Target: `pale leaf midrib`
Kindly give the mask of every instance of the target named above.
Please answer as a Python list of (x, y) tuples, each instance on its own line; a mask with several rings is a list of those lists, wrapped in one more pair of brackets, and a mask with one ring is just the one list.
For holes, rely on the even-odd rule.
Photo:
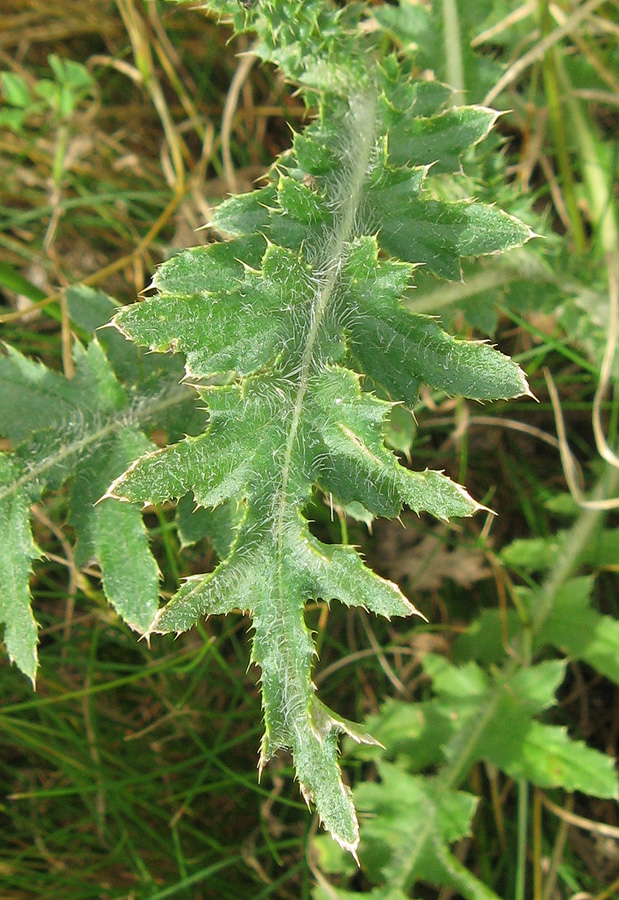
[[(286, 517), (289, 504), (288, 492), (293, 455), (314, 362), (315, 349), (324, 317), (335, 292), (345, 258), (347, 246), (355, 234), (355, 223), (371, 161), (376, 134), (376, 97), (362, 96), (351, 100), (349, 114), (351, 118), (349, 138), (351, 145), (348, 190), (342, 189), (343, 200), (340, 215), (336, 218), (333, 233), (322, 256), (322, 265), (313, 272), (318, 285), (315, 293), (310, 318), (310, 325), (299, 371), (298, 382), (284, 456), (280, 486), (275, 499), (274, 536), (276, 549), (277, 589), (273, 602), (277, 604), (276, 619), (280, 624), (279, 632), (280, 652), (287, 662), (286, 667), (291, 674), (295, 672), (293, 646), (289, 618), (292, 612), (287, 601), (287, 588), (284, 575)], [(293, 693), (305, 698), (307, 684), (294, 684)], [(269, 639), (276, 640), (272, 634)]]

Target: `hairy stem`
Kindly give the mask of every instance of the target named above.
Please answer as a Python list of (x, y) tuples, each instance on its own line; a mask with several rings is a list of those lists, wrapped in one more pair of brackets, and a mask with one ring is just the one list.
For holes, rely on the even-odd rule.
[[(291, 463), (313, 364), (315, 346), (325, 314), (333, 297), (345, 256), (347, 246), (353, 236), (357, 211), (359, 207), (374, 144), (375, 124), (375, 103), (373, 98), (363, 97), (351, 101), (350, 112), (351, 120), (351, 132), (354, 127), (359, 150), (351, 167), (348, 185), (349, 191), (345, 197), (339, 219), (323, 258), (321, 284), (315, 295), (310, 318), (310, 325), (302, 358), (290, 429), (288, 434), (283, 465), (281, 485), (276, 504), (275, 536), (278, 549), (279, 570), (281, 574), (284, 549), (283, 539), (288, 501), (288, 488), (291, 471)], [(282, 609), (282, 622), (287, 614)], [(280, 594), (280, 604), (284, 600)]]
[(359, 152), (352, 164), (348, 185), (350, 193), (344, 200), (340, 217), (323, 257), (323, 262), (317, 274), (321, 284), (315, 295), (310, 318), (310, 324), (302, 359), (298, 386), (290, 429), (287, 441), (283, 468), (282, 485), (279, 497), (276, 530), (279, 546), (287, 503), (287, 491), (290, 474), (290, 466), (312, 367), (315, 347), (325, 313), (334, 294), (345, 256), (346, 248), (354, 234), (354, 227), (374, 144), (375, 122), (375, 103), (372, 97), (352, 99), (350, 109), (351, 129), (356, 126), (355, 137), (359, 142)]
[[(292, 748), (302, 793), (307, 800), (315, 800), (322, 819), (339, 843), (354, 854), (358, 843), (358, 828), (351, 797), (342, 784), (336, 761), (337, 748), (332, 730), (338, 730), (333, 721), (317, 713), (318, 707), (312, 705), (311, 662), (313, 647), (303, 616), (304, 597), (291, 595), (287, 579), (287, 528), (298, 511), (299, 500), (291, 488), (295, 451), (311, 378), (316, 366), (316, 347), (326, 313), (336, 294), (349, 243), (355, 234), (356, 223), (375, 142), (375, 100), (363, 97), (351, 102), (349, 113), (350, 163), (341, 195), (343, 199), (332, 234), (312, 274), (317, 285), (313, 299), (297, 377), (297, 382), (285, 444), (281, 478), (275, 498), (273, 527), (276, 567), (272, 595), (263, 598), (254, 612), (255, 637), (254, 647), (261, 647), (255, 659), (261, 664), (265, 718), (265, 731), (260, 760), (260, 769), (276, 749), (287, 746)], [(316, 715), (325, 721), (317, 722)]]

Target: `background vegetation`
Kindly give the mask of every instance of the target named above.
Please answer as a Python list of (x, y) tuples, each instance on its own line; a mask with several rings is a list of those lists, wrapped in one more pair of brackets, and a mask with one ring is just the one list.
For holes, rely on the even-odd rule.
[[(469, 266), (463, 285), (420, 278), (409, 308), (441, 315), (452, 332), (489, 337), (526, 367), (536, 398), (483, 408), (425, 393), (413, 420), (400, 421), (401, 448), (412, 447), (416, 467), (443, 468), (501, 515), (446, 526), (407, 515), (404, 524), (376, 521), (372, 529), (316, 506), (314, 519), (325, 534), (361, 545), (380, 573), (400, 583), (430, 622), (382, 624), (337, 606), (309, 611), (321, 651), (317, 676), (324, 700), (352, 718), (374, 717), (372, 730), (387, 748), (381, 776), (396, 797), (408, 796), (405, 775), (440, 765), (445, 733), (420, 730), (416, 716), (463, 714), (465, 696), (487, 702), (474, 666), (506, 667), (506, 637), (519, 627), (530, 636), (531, 659), (541, 639), (554, 646), (536, 699), (548, 725), (561, 726), (593, 748), (615, 755), (619, 725), (619, 645), (616, 577), (619, 537), (613, 518), (618, 407), (612, 354), (616, 332), (618, 234), (616, 204), (619, 11), (615, 3), (444, 3), (375, 7), (375, 25), (424, 72), (449, 83), (469, 102), (486, 102), (506, 111), (490, 144), (457, 187), (518, 215), (545, 237), (516, 252)], [(35, 695), (21, 674), (3, 662), (0, 761), (6, 792), (0, 808), (2, 895), (12, 898), (308, 897), (374, 891), (412, 893), (410, 873), (386, 859), (380, 836), (395, 850), (410, 838), (385, 794), (363, 799), (379, 818), (378, 838), (369, 832), (367, 861), (361, 874), (330, 849), (301, 803), (285, 756), (271, 763), (259, 785), (255, 773), (261, 709), (242, 620), (211, 620), (179, 640), (157, 638), (149, 649), (121, 624), (103, 599), (97, 570), (76, 566), (69, 536), (53, 523), (66, 498), (61, 492), (36, 506), (36, 541), (45, 552), (32, 587), (41, 631), (41, 670)], [(0, 12), (0, 68), (4, 70), (0, 114), (0, 230), (3, 340), (71, 377), (71, 333), (85, 341), (95, 325), (72, 312), (70, 286), (86, 283), (127, 304), (149, 284), (155, 265), (181, 248), (209, 240), (208, 231), (196, 231), (226, 193), (249, 189), (304, 118), (304, 108), (277, 75), (238, 53), (250, 45), (188, 6), (130, 0), (55, 3), (5, 1)], [(461, 869), (450, 879), (422, 869), (414, 874), (415, 897), (619, 897), (616, 800), (598, 798), (586, 760), (580, 794), (536, 786), (488, 748), (502, 725), (497, 715), (461, 787), (480, 798), (472, 825), (445, 836)], [(205, 542), (180, 547), (172, 506), (146, 513), (168, 596), (184, 576), (203, 569), (213, 552)], [(376, 760), (367, 753), (348, 758), (350, 779), (376, 783)], [(552, 631), (535, 635), (535, 609), (545, 601), (558, 610)]]

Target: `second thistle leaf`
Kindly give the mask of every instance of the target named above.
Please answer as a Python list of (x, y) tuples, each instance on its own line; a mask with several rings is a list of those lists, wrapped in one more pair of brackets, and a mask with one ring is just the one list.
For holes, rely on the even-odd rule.
[(38, 628), (31, 610), (31, 597), (28, 583), (33, 560), (40, 555), (33, 540), (30, 524), (30, 512), (31, 498), (27, 490), (12, 490), (4, 495), (3, 486), (11, 487), (19, 482), (20, 470), (8, 456), (0, 454), (0, 533), (2, 537), (0, 544), (0, 623), (4, 623), (4, 641), (9, 658), (34, 683), (38, 662), (37, 654)]

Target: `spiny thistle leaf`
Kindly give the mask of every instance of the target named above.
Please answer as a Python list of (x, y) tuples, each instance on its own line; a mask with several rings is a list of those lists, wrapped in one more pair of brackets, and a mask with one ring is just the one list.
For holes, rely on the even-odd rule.
[(125, 388), (116, 377), (96, 339), (86, 349), (75, 345), (76, 375), (71, 381), (9, 348), (0, 361), (2, 433), (12, 441), (13, 451), (0, 454), (0, 531), (3, 537), (0, 553), (0, 622), (5, 624), (4, 639), (10, 659), (34, 682), (37, 668), (37, 626), (31, 610), (29, 582), (33, 561), (41, 555), (34, 544), (30, 526), (30, 506), (40, 500), (46, 491), (56, 490), (71, 478), (69, 519), (77, 535), (75, 559), (79, 566), (96, 557), (101, 565), (104, 591), (111, 604), (131, 627), (144, 633), (157, 609), (159, 571), (150, 550), (139, 507), (108, 500), (95, 505), (109, 484), (137, 458), (154, 447), (139, 426), (165, 419), (166, 410), (187, 403), (187, 389), (151, 384), (154, 393), (142, 394)]
[[(29, 583), (32, 562), (39, 554), (33, 540), (30, 525), (30, 499), (27, 492), (17, 492), (13, 495), (0, 496), (0, 532), (2, 539), (0, 546), (0, 622), (5, 624), (4, 640), (9, 659), (34, 682), (37, 668), (37, 626), (32, 613)], [(20, 472), (15, 462), (3, 453), (0, 457), (0, 484), (10, 483), (19, 479)]]
[[(530, 229), (500, 211), (471, 201), (448, 203), (431, 194), (432, 173), (457, 171), (461, 153), (484, 137), (495, 117), (486, 109), (444, 110), (446, 91), (440, 86), (416, 85), (392, 58), (372, 63), (371, 46), (357, 29), (360, 7), (338, 10), (315, 0), (265, 0), (259, 11), (246, 14), (234, 4), (210, 3), (211, 9), (232, 11), (239, 29), (251, 22), (258, 34), (257, 54), (278, 63), (286, 74), (318, 95), (319, 116), (276, 163), (267, 187), (222, 203), (211, 224), (233, 240), (189, 250), (162, 266), (154, 277), (154, 297), (121, 311), (113, 322), (127, 337), (156, 351), (183, 350), (189, 377), (199, 382), (226, 373), (226, 385), (195, 384), (210, 413), (206, 432), (140, 458), (111, 485), (105, 497), (145, 503), (183, 497), (190, 491), (202, 508), (236, 503), (241, 515), (228, 554), (212, 574), (190, 578), (154, 618), (148, 632), (184, 632), (202, 616), (239, 610), (253, 616), (253, 661), (260, 666), (265, 726), (260, 766), (281, 748), (291, 748), (303, 796), (315, 802), (323, 823), (345, 849), (356, 852), (358, 827), (350, 793), (342, 781), (338, 763), (338, 735), (352, 728), (318, 701), (311, 676), (314, 646), (303, 616), (308, 599), (337, 600), (389, 617), (417, 612), (396, 586), (369, 571), (355, 548), (325, 545), (311, 534), (303, 512), (317, 486), (343, 505), (356, 502), (373, 515), (398, 516), (403, 504), (445, 519), (470, 514), (481, 507), (462, 488), (440, 473), (406, 470), (384, 444), (386, 417), (395, 403), (415, 404), (420, 383), (478, 399), (519, 396), (529, 392), (520, 367), (487, 345), (453, 340), (429, 318), (409, 314), (400, 303), (417, 264), (446, 276), (460, 278), (460, 256), (505, 250), (530, 238)], [(365, 375), (391, 399), (388, 403), (369, 392)]]

